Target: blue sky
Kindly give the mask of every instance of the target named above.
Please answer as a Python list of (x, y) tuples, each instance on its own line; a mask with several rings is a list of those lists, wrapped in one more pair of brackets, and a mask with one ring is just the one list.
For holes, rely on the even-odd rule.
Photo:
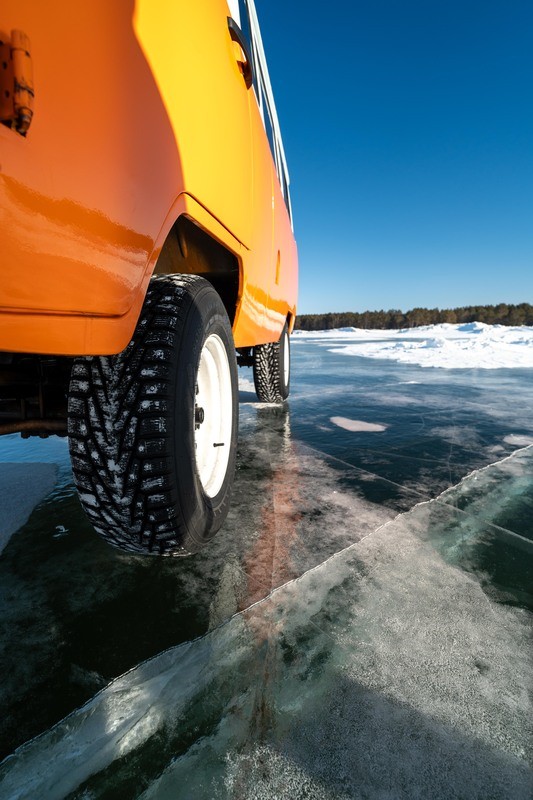
[(375, 0), (327, 3), (310, 0), (256, 0), (290, 172), (296, 234), (300, 256), (300, 313), (426, 306), (443, 308), (464, 305), (533, 302), (533, 2), (529, 0)]

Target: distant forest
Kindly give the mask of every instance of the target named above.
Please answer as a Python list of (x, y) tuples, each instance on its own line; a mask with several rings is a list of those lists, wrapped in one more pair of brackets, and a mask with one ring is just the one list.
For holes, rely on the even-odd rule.
[(533, 306), (527, 303), (522, 303), (517, 305), (504, 304), (485, 306), (470, 306), (451, 309), (437, 309), (415, 308), (404, 313), (400, 310), (353, 312), (346, 312), (319, 314), (304, 314), (297, 317), (295, 328), (308, 331), (328, 330), (346, 327), (353, 327), (367, 329), (394, 329), (411, 328), (426, 325), (444, 323), (460, 323), (479, 322), (512, 326), (526, 325), (533, 326)]

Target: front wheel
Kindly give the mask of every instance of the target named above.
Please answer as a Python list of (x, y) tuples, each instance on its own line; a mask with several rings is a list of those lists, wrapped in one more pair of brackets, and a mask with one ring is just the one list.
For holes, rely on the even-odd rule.
[(290, 340), (287, 322), (284, 327), (279, 342), (258, 345), (253, 348), (253, 374), (256, 393), (260, 402), (275, 403), (280, 403), (286, 400), (289, 395), (290, 387)]
[(227, 515), (234, 473), (238, 427), (237, 370), (231, 326), (220, 297), (207, 281), (197, 276), (157, 276), (151, 282), (134, 336), (126, 349), (116, 356), (79, 358), (74, 363), (69, 396), (69, 443), (75, 480), (83, 507), (96, 530), (110, 543), (129, 552), (182, 556), (199, 550), (217, 533)]

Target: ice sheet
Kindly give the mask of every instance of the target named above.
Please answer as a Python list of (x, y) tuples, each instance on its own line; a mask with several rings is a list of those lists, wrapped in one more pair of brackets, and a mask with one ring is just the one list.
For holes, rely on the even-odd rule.
[(445, 324), (402, 330), (372, 330), (346, 329), (318, 332), (296, 331), (294, 341), (304, 341), (313, 340), (329, 342), (338, 340), (343, 345), (332, 349), (332, 352), (350, 356), (385, 359), (427, 367), (436, 367), (448, 369), (480, 369), (533, 368), (533, 328), (525, 326), (519, 327), (509, 327), (498, 325), (488, 325), (478, 322), (460, 325)]
[[(528, 449), (456, 485), (464, 475), (510, 453), (532, 438), (532, 370), (464, 371), (427, 370), (390, 360), (354, 359), (330, 353), (331, 341), (303, 341), (293, 348), (294, 379), (290, 402), (281, 409), (258, 405), (249, 376), (240, 386), (240, 433), (234, 498), (225, 528), (206, 551), (179, 564), (122, 555), (99, 541), (84, 518), (72, 488), (65, 443), (57, 439), (17, 441), (6, 458), (59, 462), (65, 488), (37, 510), (20, 536), (13, 536), (0, 561), (0, 661), (2, 672), (0, 743), (6, 753), (93, 697), (94, 727), (79, 712), (41, 739), (42, 755), (24, 756), (21, 785), (32, 798), (53, 797), (72, 766), (74, 786), (68, 800), (153, 797), (277, 797), (460, 798), (504, 798), (503, 782), (521, 798), (528, 779), (521, 752), (530, 735), (513, 677), (527, 674), (523, 631), (530, 627), (532, 572), (533, 464)], [(331, 417), (389, 427), (382, 431), (347, 430), (331, 422)], [(123, 705), (109, 684), (103, 704), (93, 694), (121, 673)], [(149, 676), (144, 660), (173, 646), (170, 664), (157, 659)], [(424, 505), (393, 518), (452, 486), (423, 513)], [(500, 707), (506, 703), (520, 707), (514, 720)], [(467, 626), (469, 608), (480, 618)], [(478, 700), (482, 690), (501, 697)], [(482, 729), (493, 725), (492, 745)], [(405, 641), (412, 642), (413, 654), (404, 655)], [(449, 795), (441, 786), (449, 773)], [(12, 796), (7, 777), (2, 792)], [(411, 587), (404, 598), (397, 585)]]
[(296, 445), (291, 436), (289, 413), (284, 409), (256, 408), (255, 403), (241, 414), (241, 437), (233, 502), (225, 528), (209, 547), (195, 557), (182, 562), (129, 556), (109, 547), (97, 537), (82, 513), (73, 489), (53, 498), (35, 515), (20, 536), (13, 537), (0, 562), (0, 664), (3, 677), (0, 698), (0, 750), (5, 756), (21, 743), (50, 726), (91, 697), (97, 689), (151, 655), (212, 630), (240, 610), (268, 595), (274, 588), (294, 578), (352, 542), (368, 534), (413, 504), (413, 495), (358, 471), (329, 464), (326, 458)]
[[(81, 709), (6, 760), (0, 769), (0, 797), (12, 800), (65, 798), (91, 800), (106, 796), (141, 797), (145, 800), (224, 798), (395, 798), (529, 800), (533, 787), (531, 766), (532, 725), (530, 641), (531, 613), (488, 592), (480, 552), (501, 543), (501, 518), (508, 496), (530, 496), (533, 448), (526, 448), (502, 462), (476, 472), (436, 500), (416, 506), (282, 587), (203, 637), (170, 650), (142, 664), (109, 685)], [(484, 497), (490, 501), (484, 520), (477, 517)], [(503, 555), (515, 550), (512, 530)]]

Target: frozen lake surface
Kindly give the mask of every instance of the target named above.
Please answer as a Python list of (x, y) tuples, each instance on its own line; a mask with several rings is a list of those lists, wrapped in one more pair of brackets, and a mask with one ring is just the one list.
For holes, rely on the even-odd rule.
[[(293, 345), (293, 387), (286, 409), (257, 405), (247, 370), (241, 371), (240, 440), (234, 499), (228, 522), (208, 550), (188, 560), (147, 559), (120, 553), (97, 539), (80, 508), (71, 479), (66, 443), (58, 439), (22, 441), (16, 436), (0, 438), (0, 535), (5, 546), (0, 559), (1, 644), (0, 735), (0, 799), (83, 800), (209, 798), (325, 798), (379, 800), (446, 798), (530, 800), (533, 790), (532, 754), (531, 649), (533, 589), (533, 369), (524, 367), (436, 369), (374, 353), (358, 354), (347, 333), (321, 338), (298, 336)], [(378, 343), (393, 347), (399, 340), (382, 336)], [(439, 337), (435, 330), (411, 341)]]

